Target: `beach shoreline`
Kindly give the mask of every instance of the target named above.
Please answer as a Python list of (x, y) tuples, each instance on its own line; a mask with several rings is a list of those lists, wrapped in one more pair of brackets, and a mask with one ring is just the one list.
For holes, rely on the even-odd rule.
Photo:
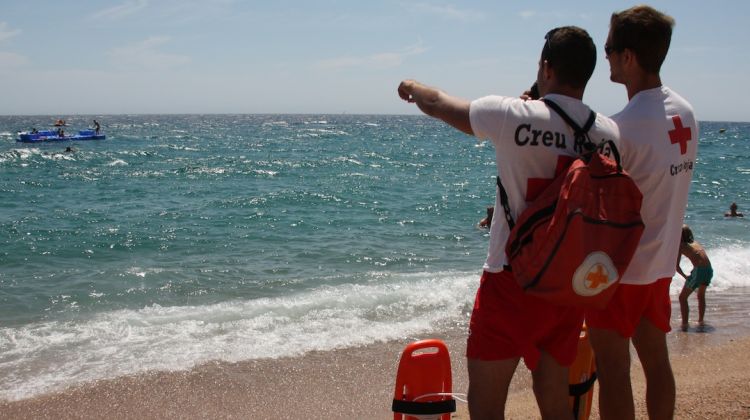
[[(151, 418), (156, 419), (179, 418), (366, 418), (379, 419), (392, 417), (390, 406), (399, 358), (404, 345), (421, 338), (439, 338), (446, 342), (451, 355), (454, 392), (463, 393), (468, 388), (464, 354), (465, 334), (459, 326), (442, 333), (325, 352), (310, 352), (303, 356), (238, 362), (211, 362), (183, 372), (154, 372), (99, 381), (23, 400), (0, 403), (0, 412), (8, 419), (96, 418)], [(677, 418), (748, 418), (750, 414), (750, 370), (737, 368), (746, 365), (750, 347), (750, 335), (739, 335), (735, 337), (693, 332), (673, 332), (668, 335), (672, 363), (677, 383)], [(512, 383), (507, 408), (507, 418), (538, 418), (528, 371), (520, 365)], [(640, 366), (634, 357), (632, 374), (637, 414), (639, 418), (646, 416), (644, 397), (645, 387)], [(458, 411), (452, 418), (469, 419), (466, 405), (458, 402)], [(598, 411), (595, 406), (591, 418), (598, 418)]]

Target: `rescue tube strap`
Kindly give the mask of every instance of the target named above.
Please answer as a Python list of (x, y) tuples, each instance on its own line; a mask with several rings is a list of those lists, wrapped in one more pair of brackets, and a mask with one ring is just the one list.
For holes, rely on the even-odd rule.
[(456, 401), (453, 399), (431, 402), (419, 402), (400, 400), (394, 399), (392, 405), (392, 411), (398, 413), (413, 415), (422, 415), (437, 414), (452, 413), (456, 411)]
[(596, 372), (593, 372), (590, 378), (583, 382), (575, 384), (569, 384), (569, 395), (573, 397), (579, 397), (587, 393), (593, 386), (597, 378)]

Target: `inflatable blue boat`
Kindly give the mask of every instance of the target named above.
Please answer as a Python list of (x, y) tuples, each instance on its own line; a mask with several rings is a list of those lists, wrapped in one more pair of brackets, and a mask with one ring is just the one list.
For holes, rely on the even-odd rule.
[(76, 135), (59, 135), (58, 131), (50, 130), (45, 130), (34, 132), (23, 132), (19, 133), (19, 137), (17, 138), (17, 142), (29, 143), (46, 142), (69, 141), (96, 140), (103, 140), (107, 137), (103, 134), (96, 134), (95, 130), (89, 129), (85, 130), (80, 130)]

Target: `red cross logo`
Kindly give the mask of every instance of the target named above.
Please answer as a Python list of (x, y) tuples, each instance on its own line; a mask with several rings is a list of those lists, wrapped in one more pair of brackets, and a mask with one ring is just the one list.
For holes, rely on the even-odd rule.
[(527, 181), (527, 190), (525, 200), (528, 202), (535, 200), (547, 186), (551, 184), (553, 180), (567, 168), (574, 160), (572, 156), (559, 155), (558, 157), (554, 178), (529, 178)]
[(675, 129), (668, 132), (670, 139), (671, 143), (674, 144), (679, 143), (681, 155), (687, 154), (687, 142), (692, 139), (690, 127), (683, 127), (680, 116), (672, 116), (672, 120), (674, 124)]
[(592, 289), (595, 289), (607, 284), (609, 280), (609, 276), (604, 267), (600, 264), (595, 264), (596, 271), (591, 271), (587, 274), (586, 279), (590, 282), (587, 286)]

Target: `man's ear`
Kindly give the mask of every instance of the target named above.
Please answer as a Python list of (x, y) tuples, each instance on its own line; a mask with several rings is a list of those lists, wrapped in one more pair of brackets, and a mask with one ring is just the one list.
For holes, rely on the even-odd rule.
[(629, 48), (625, 48), (621, 53), (621, 57), (622, 62), (624, 65), (629, 67), (634, 66), (639, 66), (638, 62), (637, 57), (634, 52), (630, 49)]
[(554, 71), (552, 67), (548, 61), (544, 60), (542, 64), (542, 75), (545, 81), (546, 80), (550, 80), (553, 76)]

